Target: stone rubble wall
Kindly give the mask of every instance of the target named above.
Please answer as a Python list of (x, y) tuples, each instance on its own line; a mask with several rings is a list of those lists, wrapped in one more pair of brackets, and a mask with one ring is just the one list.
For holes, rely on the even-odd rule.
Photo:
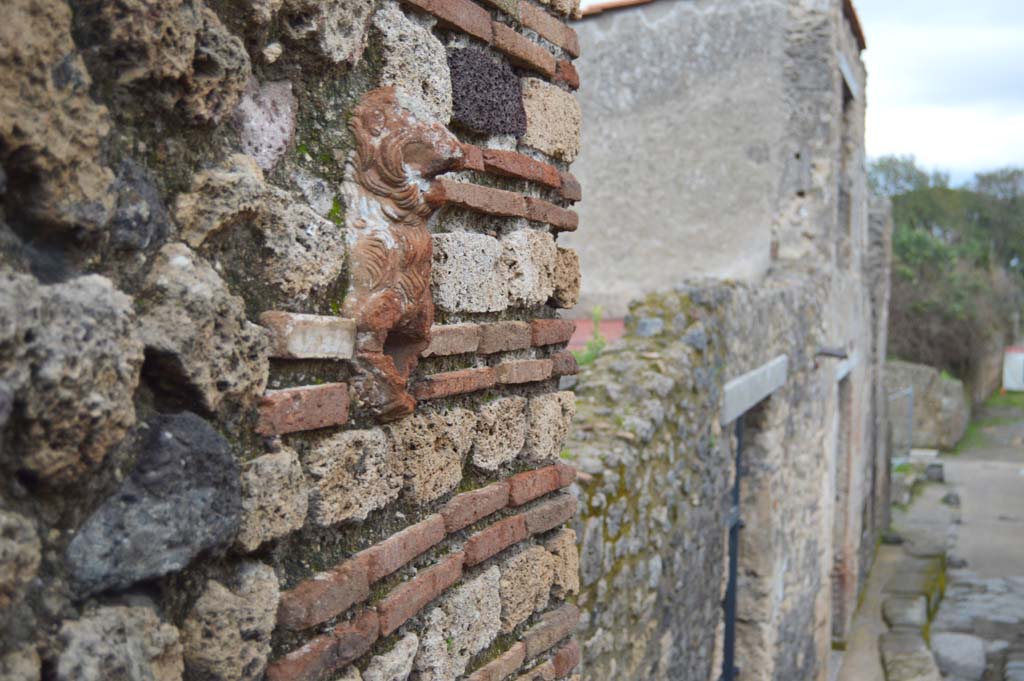
[(571, 0), (12, 0), (0, 29), (0, 567), (0, 676), (4, 681), (413, 680), (571, 679), (581, 657), (576, 641), (578, 574), (572, 468), (561, 460), (575, 402), (557, 383), (578, 370), (565, 346), (575, 326), (556, 317), (579, 297), (578, 257), (556, 240), (579, 225), (571, 205), (583, 195), (568, 167), (579, 152), (578, 39), (566, 22), (580, 10)]
[(745, 652), (744, 673), (767, 679), (816, 678), (825, 669), (830, 641), (828, 576), (831, 568), (830, 511), (821, 494), (830, 477), (826, 449), (836, 391), (833, 365), (816, 362), (815, 353), (825, 335), (824, 277), (810, 276), (770, 278), (763, 287), (695, 281), (635, 303), (627, 320), (628, 336), (578, 375), (576, 424), (568, 444), (569, 457), (580, 468), (580, 512), (576, 523), (581, 539), (581, 605), (584, 679), (634, 678), (708, 681), (721, 674), (722, 599), (725, 585), (727, 517), (735, 474), (734, 428), (718, 423), (724, 383), (785, 353), (790, 359), (790, 374), (785, 386), (747, 416), (741, 511), (747, 526), (742, 533), (739, 646)]
[[(970, 420), (971, 406), (963, 383), (929, 366), (895, 360), (887, 361), (885, 378), (888, 391), (895, 392), (913, 389), (913, 406), (912, 431), (909, 435), (912, 447), (948, 451), (953, 450), (965, 434)], [(901, 428), (905, 431), (907, 427), (902, 422), (909, 421), (909, 413), (901, 419)]]

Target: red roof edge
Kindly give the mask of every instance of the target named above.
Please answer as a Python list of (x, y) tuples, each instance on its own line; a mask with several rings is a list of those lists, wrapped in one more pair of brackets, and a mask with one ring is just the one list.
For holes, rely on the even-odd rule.
[(609, 10), (612, 10), (646, 4), (653, 2), (655, 0), (611, 0), (587, 7), (582, 13), (583, 18), (593, 16)]
[(857, 40), (860, 49), (864, 51), (867, 47), (866, 38), (857, 12), (852, 0), (844, 0), (844, 15), (850, 23), (852, 31)]

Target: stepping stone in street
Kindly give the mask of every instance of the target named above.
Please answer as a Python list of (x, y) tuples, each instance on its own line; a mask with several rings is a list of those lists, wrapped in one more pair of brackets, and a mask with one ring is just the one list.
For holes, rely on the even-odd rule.
[(932, 654), (920, 633), (903, 631), (885, 633), (880, 637), (879, 648), (887, 681), (941, 681), (940, 674)]
[(927, 598), (923, 596), (891, 596), (885, 600), (882, 607), (883, 611), (883, 618), (890, 628), (894, 630), (903, 629), (909, 629), (921, 631), (928, 622), (927, 611)]
[(940, 632), (935, 634), (931, 638), (932, 651), (940, 671), (943, 675), (967, 681), (982, 681), (986, 666), (985, 644), (981, 638), (969, 634)]

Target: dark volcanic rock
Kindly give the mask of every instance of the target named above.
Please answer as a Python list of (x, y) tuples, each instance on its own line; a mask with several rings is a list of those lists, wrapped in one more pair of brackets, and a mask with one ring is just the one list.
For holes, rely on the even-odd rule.
[(511, 134), (520, 138), (526, 131), (526, 117), (523, 102), (520, 80), (506, 63), (495, 60), (483, 51), (473, 48), (451, 50), (448, 55), (452, 87), (454, 121), (474, 131), (487, 134)]
[(67, 557), (79, 593), (84, 596), (112, 588), (122, 588), (144, 579), (160, 576), (183, 568), (201, 551), (230, 542), (239, 527), (241, 508), (239, 467), (223, 437), (197, 415), (186, 412), (177, 415), (156, 417), (149, 422), (150, 432), (144, 443), (135, 468), (118, 491), (103, 503), (83, 525), (68, 548)]
[(149, 178), (144, 167), (130, 160), (124, 160), (118, 169), (118, 177), (116, 185), (118, 195), (116, 209), (110, 224), (113, 246), (119, 250), (143, 250), (160, 245), (167, 237), (171, 229), (171, 219), (158, 191)]

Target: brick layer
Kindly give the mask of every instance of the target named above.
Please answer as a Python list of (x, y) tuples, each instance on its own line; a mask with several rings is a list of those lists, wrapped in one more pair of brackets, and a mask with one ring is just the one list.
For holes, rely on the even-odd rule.
[(513, 29), (498, 22), (493, 22), (492, 27), (495, 47), (505, 53), (514, 64), (537, 71), (549, 78), (554, 76), (556, 69), (556, 61), (554, 57), (548, 50), (532, 41)]
[(447, 557), (438, 564), (422, 572), (412, 579), (393, 590), (378, 606), (381, 635), (387, 636), (416, 614), (431, 601), (457, 582), (461, 577), (465, 555), (460, 552)]
[(497, 379), (495, 371), (492, 367), (481, 367), (437, 374), (424, 378), (413, 387), (413, 396), (419, 400), (430, 400), (482, 390), (495, 386)]
[(345, 611), (353, 605), (369, 598), (369, 582), (367, 575), (366, 562), (361, 560), (351, 560), (332, 570), (300, 583), (297, 587), (281, 595), (278, 611), (278, 625), (293, 630), (305, 629), (325, 621)]
[(512, 675), (525, 661), (526, 646), (521, 642), (517, 642), (505, 652), (469, 676), (467, 681), (502, 681)]
[(579, 610), (575, 605), (567, 603), (557, 609), (549, 612), (542, 617), (540, 622), (529, 629), (524, 635), (523, 642), (526, 648), (526, 659), (531, 659), (545, 652), (571, 633), (579, 621)]
[(371, 584), (394, 572), (444, 539), (446, 533), (444, 518), (439, 514), (435, 514), (393, 535), (387, 539), (361, 552), (360, 557), (366, 561), (368, 578)]
[(343, 425), (348, 419), (350, 399), (347, 384), (334, 383), (324, 385), (293, 388), (268, 392), (262, 399), (259, 405), (259, 417), (255, 432), (267, 436), (278, 435), (332, 426)]
[(312, 640), (305, 645), (271, 664), (266, 671), (266, 681), (319, 681), (330, 677), (367, 652), (379, 636), (380, 623), (377, 614), (372, 611), (366, 611), (351, 621), (337, 626), (330, 633)]
[(437, 18), (441, 24), (447, 27), (454, 28), (487, 43), (491, 43), (493, 36), (490, 14), (484, 9), (469, 0), (403, 0), (406, 4), (431, 14)]
[(452, 499), (442, 508), (441, 513), (444, 519), (446, 532), (451, 533), (460, 530), (505, 507), (509, 500), (509, 482), (498, 482), (477, 490), (458, 495)]
[(467, 566), (475, 565), (495, 555), (506, 548), (526, 539), (528, 535), (524, 517), (520, 514), (495, 523), (469, 538), (464, 548)]
[(502, 384), (518, 384), (545, 380), (551, 377), (553, 365), (550, 359), (541, 359), (539, 360), (512, 360), (504, 362), (496, 367), (497, 381)]
[(565, 343), (571, 340), (576, 328), (576, 322), (572, 320), (552, 319), (538, 319), (531, 322), (531, 341), (534, 346), (540, 346)]

